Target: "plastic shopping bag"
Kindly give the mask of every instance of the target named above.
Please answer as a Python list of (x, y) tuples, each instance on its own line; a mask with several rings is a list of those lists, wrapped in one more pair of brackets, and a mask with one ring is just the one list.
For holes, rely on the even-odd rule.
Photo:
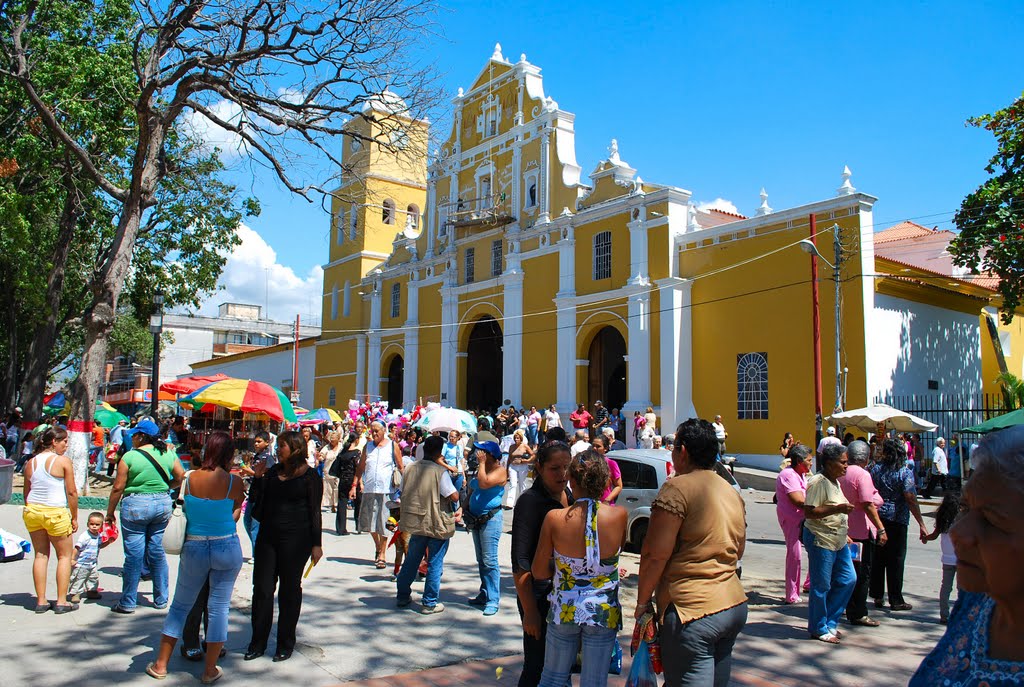
[(658, 681), (655, 673), (652, 668), (647, 644), (646, 640), (641, 640), (637, 650), (634, 655), (630, 672), (625, 683), (625, 687), (658, 687)]

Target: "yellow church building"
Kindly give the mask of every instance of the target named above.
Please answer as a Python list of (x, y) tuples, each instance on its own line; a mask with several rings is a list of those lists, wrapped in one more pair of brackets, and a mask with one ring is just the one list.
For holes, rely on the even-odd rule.
[[(463, 408), (556, 404), (565, 419), (578, 402), (620, 408), (629, 422), (634, 411), (654, 407), (664, 433), (686, 417), (722, 415), (730, 433), (729, 452), (774, 457), (784, 430), (813, 441), (815, 414), (813, 275), (819, 282), (823, 411), (866, 404), (879, 393), (876, 371), (887, 366), (872, 339), (876, 291), (913, 299), (901, 274), (878, 274), (872, 242), (874, 197), (855, 191), (847, 169), (839, 185), (822, 183), (823, 199), (786, 210), (772, 210), (765, 192), (753, 218), (697, 208), (684, 188), (644, 181), (611, 140), (607, 156), (587, 175), (575, 157), (575, 117), (546, 94), (540, 68), (521, 58), (513, 63), (497, 48), (469, 89), (452, 98), (453, 126), (446, 140), (428, 157), (429, 122), (405, 118), (402, 99), (389, 92), (368, 103), (362, 117), (351, 120), (344, 144), (342, 183), (334, 194), (329, 261), (324, 266), (322, 335), (316, 346), (316, 376), (313, 406), (344, 407), (349, 399), (384, 398), (395, 408), (430, 401)], [(810, 237), (813, 217), (821, 256), (832, 262), (835, 235), (841, 247), (839, 370), (835, 363), (835, 305), (831, 267), (819, 258), (816, 276), (799, 242)], [(948, 280), (944, 304), (975, 319), (990, 297), (966, 281)]]

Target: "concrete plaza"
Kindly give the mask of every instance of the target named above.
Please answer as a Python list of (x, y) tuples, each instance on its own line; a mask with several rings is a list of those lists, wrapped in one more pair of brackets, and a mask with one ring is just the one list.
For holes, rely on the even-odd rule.
[[(458, 531), (447, 556), (441, 594), (447, 610), (439, 615), (421, 616), (415, 608), (396, 610), (390, 570), (378, 571), (372, 565), (372, 544), (368, 535), (340, 537), (333, 534), (333, 515), (325, 513), (324, 558), (305, 582), (297, 652), (289, 662), (271, 663), (269, 656), (248, 663), (241, 659), (248, 641), (252, 567), (245, 564), (235, 587), (226, 657), (221, 661), (227, 682), (298, 683), (312, 687), (350, 682), (367, 685), (514, 684), (520, 667), (521, 632), (508, 565), (510, 538), (502, 537), (503, 599), (499, 614), (487, 618), (465, 601), (477, 592), (478, 580), (471, 538), (465, 531)], [(747, 491), (748, 544), (743, 577), (750, 599), (750, 619), (734, 650), (734, 685), (876, 684), (903, 685), (941, 635), (936, 598), (941, 574), (938, 546), (917, 543), (913, 524), (906, 573), (907, 598), (916, 608), (906, 613), (873, 612), (881, 628), (847, 628), (843, 646), (835, 647), (806, 639), (806, 604), (781, 605), (782, 538), (769, 492)], [(140, 584), (140, 609), (131, 616), (110, 613), (119, 595), (123, 547), (118, 543), (101, 552), (100, 575), (103, 600), (83, 603), (79, 611), (61, 616), (32, 614), (31, 556), (22, 561), (0, 565), (0, 637), (6, 659), (0, 669), (4, 684), (28, 684), (44, 687), (63, 685), (154, 684), (143, 670), (153, 658), (165, 612), (152, 608), (149, 583)], [(199, 666), (175, 655), (166, 684), (196, 684)], [(0, 506), (0, 528), (25, 536), (20, 506)], [(636, 576), (624, 580), (623, 605), (627, 619), (621, 639), (628, 649)], [(635, 574), (639, 557), (625, 553), (622, 565)], [(52, 559), (48, 594), (54, 599)], [(176, 577), (176, 559), (171, 558), (171, 582)], [(625, 677), (610, 679), (610, 685), (622, 686)], [(248, 540), (242, 535), (243, 552), (249, 556)], [(414, 584), (414, 603), (422, 586)], [(506, 512), (505, 529), (509, 529), (511, 517)]]

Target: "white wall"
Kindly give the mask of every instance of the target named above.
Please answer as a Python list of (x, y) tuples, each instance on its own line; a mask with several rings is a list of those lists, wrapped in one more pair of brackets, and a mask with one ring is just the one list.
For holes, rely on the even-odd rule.
[[(211, 375), (219, 372), (232, 377), (264, 382), (279, 388), (292, 386), (292, 348), (286, 350), (252, 356), (237, 360), (218, 359), (215, 364), (203, 366), (194, 371), (194, 374)], [(311, 409), (313, 400), (315, 365), (315, 346), (306, 346), (299, 349), (299, 389), (301, 393), (300, 405)], [(187, 374), (193, 373), (190, 369)]]
[(184, 328), (167, 328), (175, 340), (172, 344), (162, 347), (161, 356), (160, 382), (162, 383), (184, 375), (192, 375), (190, 364), (213, 358), (213, 346), (214, 334), (212, 330)]
[[(872, 325), (866, 333), (867, 344), (874, 352), (867, 371), (870, 398), (889, 392), (895, 394), (941, 395), (979, 393), (982, 387), (981, 370), (981, 334), (978, 316), (940, 308), (882, 294), (876, 294)], [(938, 391), (928, 389), (928, 380), (939, 381)]]

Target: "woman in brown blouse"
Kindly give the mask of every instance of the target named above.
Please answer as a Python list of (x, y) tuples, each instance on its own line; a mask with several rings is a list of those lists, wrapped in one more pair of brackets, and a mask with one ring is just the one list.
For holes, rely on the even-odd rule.
[(653, 610), (661, 621), (660, 641), (666, 687), (709, 685), (725, 687), (730, 679), (732, 647), (747, 618), (746, 595), (736, 572), (745, 547), (745, 507), (741, 496), (713, 470), (719, 449), (713, 426), (704, 420), (690, 419), (677, 428), (672, 454), (676, 475), (664, 484), (652, 506), (651, 522), (642, 549), (635, 618)]

